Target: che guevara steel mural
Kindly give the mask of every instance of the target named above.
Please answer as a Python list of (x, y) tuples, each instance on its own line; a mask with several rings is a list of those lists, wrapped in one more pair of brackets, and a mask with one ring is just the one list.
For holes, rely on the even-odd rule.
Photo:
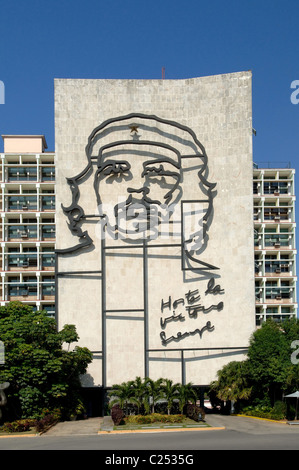
[[(166, 291), (165, 298), (159, 300), (161, 306), (157, 319), (161, 326), (160, 340), (163, 347), (172, 342), (182, 341), (186, 337), (196, 335), (201, 338), (204, 333), (214, 331), (211, 321), (192, 331), (179, 331), (176, 336), (167, 337), (166, 329), (170, 321), (182, 325), (186, 316), (195, 319), (201, 313), (205, 318), (210, 312), (223, 310), (223, 301), (213, 302), (206, 305), (202, 302), (209, 295), (220, 296), (225, 292), (215, 278), (219, 278), (219, 267), (202, 259), (202, 255), (208, 247), (209, 231), (213, 217), (213, 202), (216, 195), (216, 183), (208, 181), (208, 158), (204, 147), (190, 127), (152, 115), (133, 113), (127, 115), (108, 119), (93, 130), (89, 136), (85, 151), (87, 162), (85, 168), (75, 176), (66, 178), (72, 194), (71, 205), (61, 207), (68, 221), (68, 227), (79, 240), (74, 246), (56, 250), (58, 256), (76, 254), (85, 249), (91, 249), (95, 241), (85, 227), (85, 223), (90, 216), (90, 208), (85, 208), (80, 197), (80, 185), (89, 180), (89, 190), (93, 193), (98, 209), (97, 213), (92, 216), (98, 218), (98, 235), (104, 247), (108, 237), (130, 247), (143, 245), (144, 257), (152, 247), (177, 246), (181, 254), (181, 272), (191, 271), (205, 274), (208, 281), (202, 293), (197, 289), (190, 289), (183, 294), (181, 298), (171, 300)], [(188, 185), (187, 162), (192, 162), (190, 171), (196, 172), (196, 184), (189, 193), (194, 197), (186, 199), (183, 185)], [(167, 224), (172, 228), (158, 245), (156, 240), (161, 240)], [(192, 217), (191, 225), (186, 223), (188, 216)], [(105, 248), (101, 254), (105, 257)]]
[[(216, 183), (209, 182), (205, 176), (208, 169), (208, 160), (205, 149), (191, 129), (181, 124), (154, 116), (141, 114), (131, 114), (124, 116), (109, 119), (93, 130), (90, 136), (85, 150), (88, 163), (81, 173), (73, 177), (66, 178), (72, 193), (72, 203), (69, 207), (62, 206), (64, 212), (68, 218), (70, 231), (79, 238), (80, 243), (67, 249), (56, 250), (60, 253), (73, 252), (91, 245), (93, 241), (87, 231), (82, 230), (82, 223), (86, 217), (85, 209), (80, 205), (80, 184), (89, 172), (93, 165), (97, 165), (93, 183), (93, 187), (97, 201), (101, 218), (108, 234), (113, 234), (130, 243), (132, 234), (139, 233), (138, 239), (146, 239), (146, 229), (154, 219), (159, 225), (159, 208), (169, 209), (170, 214), (180, 202), (183, 210), (183, 205), (192, 201), (180, 201), (177, 194), (179, 188), (182, 181), (182, 158), (194, 158), (201, 164), (198, 173), (198, 187), (194, 190), (205, 197), (194, 202), (206, 204), (206, 210), (198, 224), (198, 233), (193, 234), (193, 238), (198, 235), (202, 251), (207, 247), (208, 231), (212, 216)], [(124, 193), (124, 200), (113, 206), (114, 220), (110, 219), (103, 211), (112, 204), (113, 190), (109, 194), (109, 201), (103, 201), (101, 193), (101, 182), (107, 177), (114, 178), (119, 185), (121, 176), (125, 185)], [(182, 253), (187, 259), (195, 262), (194, 269), (207, 270), (217, 270), (218, 268), (202, 261), (196, 255), (196, 250), (198, 246), (194, 240), (186, 239), (182, 230)], [(185, 154), (180, 153), (176, 146), (176, 137), (174, 133), (172, 145), (165, 142), (165, 136), (154, 127), (149, 126), (148, 122), (164, 124), (169, 133), (167, 137), (171, 142), (171, 132), (178, 130), (184, 132), (190, 139), (185, 144)], [(130, 176), (135, 162), (145, 146), (153, 148), (153, 152), (146, 152), (150, 155), (142, 164), (142, 184), (138, 187), (134, 187), (134, 182)], [(128, 131), (128, 138), (103, 144), (95, 156), (94, 147), (108, 134), (117, 133), (119, 127), (126, 127)], [(144, 207), (142, 217), (145, 222), (142, 226), (139, 222), (138, 228), (122, 230), (121, 221), (135, 219), (134, 206), (137, 212)], [(143, 128), (148, 128), (148, 134), (160, 135), (161, 140), (144, 140), (139, 134)], [(164, 187), (164, 194), (157, 199), (152, 188), (156, 184), (160, 190)], [(119, 148), (128, 147), (121, 151), (127, 158), (109, 157), (110, 153), (119, 153)], [(166, 150), (173, 156), (167, 157), (162, 154)], [(139, 152), (131, 152), (133, 148), (139, 147)], [(149, 180), (155, 178), (154, 184), (149, 184)], [(130, 121), (138, 124), (123, 124)], [(151, 233), (151, 240), (156, 238)]]

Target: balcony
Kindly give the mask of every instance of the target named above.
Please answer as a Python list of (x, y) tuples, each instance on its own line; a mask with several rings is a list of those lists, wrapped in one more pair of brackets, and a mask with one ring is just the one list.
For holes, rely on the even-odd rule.
[(255, 277), (294, 277), (294, 264), (292, 260), (286, 261), (288, 260), (277, 260), (273, 261), (263, 260), (256, 260), (255, 263)]
[(8, 225), (5, 231), (6, 233), (6, 237), (7, 241), (33, 241), (38, 240), (37, 225), (23, 225), (19, 224), (21, 225)]
[(41, 181), (44, 182), (54, 182), (55, 180), (55, 167), (53, 166), (48, 166), (50, 167), (44, 166), (41, 169)]
[(267, 284), (266, 287), (257, 286), (255, 290), (256, 303), (279, 304), (291, 304), (295, 303), (294, 294), (294, 287), (290, 286), (286, 287), (267, 287)]
[(277, 233), (275, 234), (265, 234), (264, 237), (264, 244), (263, 246), (268, 249), (276, 249), (274, 250), (287, 248), (288, 249), (293, 249), (294, 247), (294, 238), (293, 234), (286, 233), (282, 234)]
[(13, 253), (5, 254), (4, 260), (4, 270), (13, 272), (44, 271), (55, 271), (55, 256), (53, 252), (39, 254), (39, 256), (37, 252), (35, 253), (26, 252), (24, 253), (17, 252)]
[(11, 300), (30, 301), (35, 301), (39, 300), (50, 301), (55, 301), (55, 281), (51, 278), (45, 280), (45, 279), (38, 283), (37, 278), (33, 276), (27, 276), (26, 280), (24, 275), (24, 280), (14, 280), (10, 281), (8, 278), (6, 285), (7, 298), (4, 300), (13, 301)]
[(44, 211), (55, 211), (55, 195), (49, 195), (47, 196), (42, 196), (41, 199), (41, 210)]
[(41, 296), (42, 300), (55, 300), (55, 281), (53, 280), (49, 281), (44, 281), (42, 282), (42, 286), (41, 288), (42, 294)]
[[(55, 166), (52, 164), (45, 164), (37, 165), (37, 161), (27, 162), (26, 161), (26, 165), (14, 161), (5, 165), (4, 180), (8, 183), (26, 183), (30, 182), (34, 183), (39, 182), (55, 182)], [(2, 180), (2, 171), (1, 173), (1, 182)]]
[(269, 222), (273, 222), (278, 223), (282, 222), (291, 221), (291, 215), (292, 211), (286, 208), (268, 208), (264, 208), (263, 220)]
[(5, 206), (6, 210), (10, 212), (29, 211), (35, 211), (38, 209), (37, 200), (37, 196), (32, 196), (17, 195), (13, 196), (6, 196), (6, 202)]
[(38, 270), (37, 254), (33, 254), (29, 255), (28, 253), (24, 254), (19, 253), (17, 254), (10, 254), (6, 256), (7, 263), (7, 267), (9, 271), (19, 271)]
[(18, 300), (22, 301), (31, 300), (29, 301), (37, 300), (37, 283), (26, 283), (16, 282), (18, 283), (12, 282), (14, 283), (8, 283), (7, 288), (7, 296), (8, 296), (7, 300), (13, 301), (14, 300)]
[(6, 181), (9, 182), (37, 182), (37, 168), (35, 167), (31, 167), (15, 166), (13, 167), (7, 167), (6, 177)]

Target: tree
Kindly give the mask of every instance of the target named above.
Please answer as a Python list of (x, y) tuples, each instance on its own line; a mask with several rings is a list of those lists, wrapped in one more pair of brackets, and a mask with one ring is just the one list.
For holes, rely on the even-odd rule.
[(279, 323), (270, 318), (264, 323), (261, 328), (255, 331), (250, 339), (247, 360), (239, 362), (232, 362), (223, 367), (218, 373), (218, 379), (210, 384), (210, 398), (215, 394), (217, 398), (223, 401), (229, 400), (234, 401), (250, 398), (251, 404), (265, 404), (273, 407), (276, 402), (282, 399), (283, 395), (299, 389), (299, 322), (297, 318), (292, 318)]
[(272, 406), (276, 400), (281, 399), (282, 391), (286, 385), (286, 381), (291, 369), (290, 339), (284, 328), (284, 324), (280, 324), (270, 319), (263, 324), (261, 328), (255, 331), (250, 341), (248, 356), (249, 373), (252, 380), (254, 394), (262, 398), (267, 396), (271, 399)]
[(248, 400), (251, 394), (252, 388), (250, 385), (249, 380), (248, 362), (244, 361), (233, 361), (224, 366), (217, 374), (218, 379), (211, 383), (210, 390), (216, 394), (216, 397), (222, 401), (237, 401), (243, 399)]
[(146, 385), (145, 381), (140, 377), (136, 377), (134, 382), (133, 383), (133, 400), (136, 405), (137, 405), (138, 411), (138, 415), (140, 412), (140, 410), (145, 403), (144, 402), (146, 398), (146, 391), (147, 393)]
[(110, 398), (109, 405), (110, 409), (113, 405), (118, 404), (123, 411), (127, 414), (128, 403), (135, 402), (133, 384), (134, 386), (134, 381), (130, 381), (128, 382), (124, 382), (121, 384), (117, 384), (113, 385), (111, 390), (108, 395)]
[(173, 404), (174, 399), (177, 398), (179, 389), (181, 385), (177, 383), (173, 383), (173, 381), (168, 379), (164, 379), (161, 385), (161, 389), (164, 397), (167, 401), (167, 407), (168, 415), (170, 415), (171, 408)]
[(25, 305), (20, 302), (11, 302), (6, 306), (0, 307), (0, 340), (4, 343), (5, 351), (5, 363), (0, 368), (0, 382), (9, 382), (10, 386), (7, 390), (8, 405), (17, 418), (38, 418), (44, 409), (60, 409), (67, 418), (67, 414), (74, 413), (80, 403), (80, 375), (84, 373), (92, 358), (91, 352), (86, 348), (76, 346), (72, 351), (66, 351), (63, 347), (64, 343), (70, 344), (79, 340), (74, 325), (66, 325), (59, 333), (54, 319), (48, 316), (45, 311), (33, 311), (32, 307)]
[(291, 318), (285, 321), (284, 321), (282, 325), (284, 333), (287, 351), (286, 354), (287, 359), (286, 364), (286, 380), (284, 386), (282, 386), (282, 389), (285, 394), (291, 393), (299, 389), (299, 324), (299, 320), (296, 318)]
[(145, 377), (146, 390), (146, 394), (148, 398), (149, 402), (151, 400), (152, 409), (152, 413), (156, 412), (155, 411), (155, 405), (157, 401), (163, 397), (163, 392), (161, 387), (163, 380), (162, 378), (159, 379), (155, 381), (147, 377), (146, 379)]
[(179, 408), (181, 413), (183, 413), (184, 408), (191, 400), (191, 403), (196, 404), (197, 396), (195, 391), (192, 386), (192, 383), (187, 383), (189, 384), (181, 385), (179, 388), (177, 397), (179, 401)]

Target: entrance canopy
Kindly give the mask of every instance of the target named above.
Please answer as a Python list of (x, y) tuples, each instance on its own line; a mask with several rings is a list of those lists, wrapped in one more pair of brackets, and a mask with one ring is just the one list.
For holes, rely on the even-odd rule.
[(297, 391), (293, 393), (285, 396), (285, 398), (299, 398), (299, 391)]

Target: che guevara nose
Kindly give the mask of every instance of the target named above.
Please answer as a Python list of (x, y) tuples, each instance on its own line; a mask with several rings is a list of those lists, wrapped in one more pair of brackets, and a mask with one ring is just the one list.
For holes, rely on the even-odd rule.
[(161, 205), (160, 204), (162, 203), (158, 200), (153, 199), (148, 195), (150, 192), (150, 188), (146, 187), (143, 187), (138, 189), (132, 188), (127, 188), (127, 192), (129, 193), (128, 202), (132, 202), (132, 198), (134, 197), (134, 193), (139, 194), (141, 194), (141, 198), (140, 196), (139, 199), (140, 203), (145, 205), (147, 206), (153, 204)]

